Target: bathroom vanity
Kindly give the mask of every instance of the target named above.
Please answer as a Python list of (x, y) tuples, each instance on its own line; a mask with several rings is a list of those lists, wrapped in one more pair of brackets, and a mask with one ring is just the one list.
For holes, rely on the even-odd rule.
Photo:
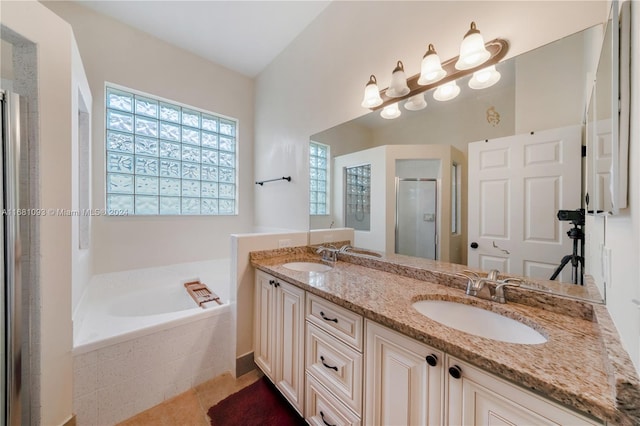
[[(508, 288), (505, 292), (507, 303), (501, 304), (465, 294), (466, 279), (456, 276), (460, 265), (431, 261), (420, 265), (403, 257), (375, 258), (340, 253), (337, 262), (326, 264), (309, 247), (299, 247), (251, 253), (251, 262), (256, 267), (254, 360), (310, 424), (324, 425), (393, 424), (481, 424), (490, 420), (518, 424), (638, 424), (640, 420), (640, 382), (626, 353), (621, 346), (605, 306), (522, 288)], [(444, 301), (473, 306), (516, 320), (543, 336), (544, 343), (511, 343), (479, 336), (446, 326), (415, 309), (413, 303), (426, 300)]]

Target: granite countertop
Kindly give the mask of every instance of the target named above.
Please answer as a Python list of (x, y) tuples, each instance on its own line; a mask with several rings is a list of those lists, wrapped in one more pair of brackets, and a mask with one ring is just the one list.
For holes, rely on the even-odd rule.
[[(506, 293), (508, 303), (501, 304), (465, 295), (465, 279), (451, 275), (464, 267), (430, 260), (429, 268), (413, 264), (406, 258), (378, 258), (341, 254), (331, 270), (323, 273), (298, 272), (285, 268), (282, 264), (293, 261), (320, 261), (320, 257), (306, 246), (251, 253), (251, 263), (257, 268), (373, 320), (540, 394), (550, 399), (613, 424), (640, 424), (640, 381), (626, 351), (622, 347), (614, 325), (604, 305), (591, 303), (549, 293), (509, 287)], [(532, 345), (507, 343), (475, 336), (446, 326), (418, 313), (411, 305), (417, 300), (435, 299), (468, 303), (518, 320), (537, 330), (547, 338), (547, 343)]]

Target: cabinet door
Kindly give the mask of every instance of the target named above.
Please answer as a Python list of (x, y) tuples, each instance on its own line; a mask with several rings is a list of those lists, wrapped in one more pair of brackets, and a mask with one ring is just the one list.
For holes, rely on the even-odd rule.
[(457, 368), (459, 372), (455, 378), (449, 373), (447, 383), (448, 406), (447, 425), (467, 425), (471, 426), (492, 425), (592, 425), (601, 424), (512, 384), (480, 370), (452, 357), (447, 358), (447, 368)]
[(271, 380), (275, 382), (276, 350), (276, 294), (275, 279), (262, 271), (256, 270), (256, 277), (254, 303), (254, 360), (256, 364)]
[(277, 302), (277, 354), (276, 385), (295, 408), (302, 414), (303, 410), (304, 378), (304, 326), (305, 322), (304, 313), (304, 290), (284, 282), (278, 281), (276, 294)]
[[(443, 395), (443, 353), (432, 349), (412, 339), (370, 321), (366, 321), (365, 390), (365, 416), (363, 424), (372, 425), (442, 425)], [(436, 361), (434, 366), (428, 365), (427, 356)]]

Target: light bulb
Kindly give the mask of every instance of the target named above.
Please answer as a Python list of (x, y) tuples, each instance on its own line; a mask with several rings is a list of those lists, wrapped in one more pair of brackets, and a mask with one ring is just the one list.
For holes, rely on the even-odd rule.
[(401, 112), (398, 106), (398, 102), (391, 104), (384, 107), (380, 114), (382, 118), (389, 119), (394, 119), (400, 116)]
[(455, 81), (451, 81), (437, 88), (433, 95), (434, 99), (441, 101), (447, 101), (452, 99), (456, 97), (460, 92), (460, 88)]
[(387, 97), (400, 97), (404, 96), (409, 93), (410, 90), (407, 84), (407, 80), (402, 61), (398, 61), (397, 65), (392, 74), (392, 78), (389, 87), (386, 92)]
[(458, 60), (455, 65), (455, 68), (459, 70), (466, 70), (476, 67), (480, 65), (490, 58), (490, 52), (486, 49), (483, 38), (476, 26), (475, 22), (472, 22), (470, 30), (466, 34), (460, 46), (460, 54)]
[(433, 45), (429, 43), (428, 49), (423, 58), (421, 65), (421, 74), (417, 84), (421, 85), (425, 85), (434, 83), (440, 80), (446, 76), (446, 71), (443, 70), (440, 59), (435, 50)]
[(428, 105), (424, 97), (424, 93), (420, 93), (410, 97), (404, 105), (405, 109), (413, 111), (417, 111), (423, 109)]
[(361, 106), (365, 108), (373, 108), (381, 105), (383, 101), (379, 94), (379, 90), (377, 85), (377, 81), (374, 75), (371, 75), (368, 83), (365, 88), (364, 97)]
[(501, 79), (501, 74), (496, 70), (495, 65), (491, 66), (478, 71), (474, 72), (473, 76), (468, 83), (470, 88), (475, 89), (482, 89), (490, 87), (497, 83)]

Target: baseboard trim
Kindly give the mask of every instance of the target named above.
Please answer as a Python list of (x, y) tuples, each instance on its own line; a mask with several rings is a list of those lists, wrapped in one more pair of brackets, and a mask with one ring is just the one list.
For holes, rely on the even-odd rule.
[(239, 377), (257, 368), (256, 364), (254, 362), (254, 352), (250, 352), (242, 356), (236, 358), (236, 377)]

